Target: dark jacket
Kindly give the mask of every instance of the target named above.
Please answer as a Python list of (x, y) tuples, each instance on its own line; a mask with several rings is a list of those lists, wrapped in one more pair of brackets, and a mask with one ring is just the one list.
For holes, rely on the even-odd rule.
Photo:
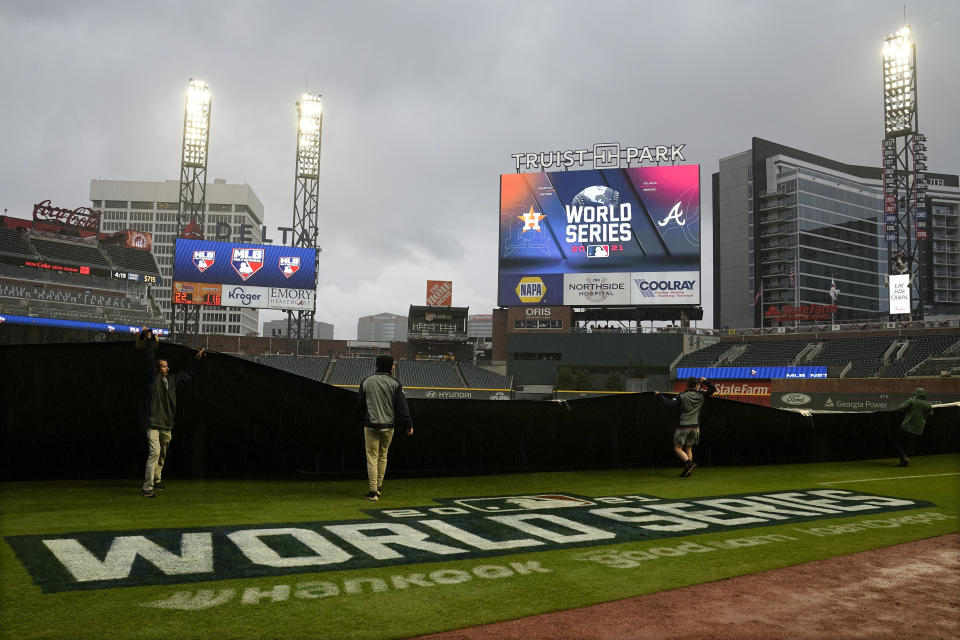
[(359, 386), (358, 402), (363, 413), (363, 426), (379, 429), (390, 428), (396, 426), (405, 428), (414, 426), (401, 383), (389, 374), (382, 372), (377, 372), (363, 379)]
[(166, 383), (158, 371), (156, 354), (157, 344), (156, 336), (151, 337), (143, 330), (138, 336), (135, 347), (143, 352), (144, 386), (139, 408), (139, 426), (148, 429), (173, 429), (177, 403), (176, 390), (177, 386), (194, 378), (194, 369), (190, 369), (167, 375)]
[(702, 406), (706, 398), (712, 396), (717, 390), (715, 386), (707, 380), (702, 383), (707, 388), (702, 390), (687, 389), (677, 395), (669, 396), (662, 394), (658, 395), (662, 402), (670, 406), (680, 405), (681, 414), (679, 424), (680, 428), (693, 428), (699, 426), (699, 417)]
[(903, 430), (919, 436), (923, 433), (927, 419), (932, 415), (933, 411), (932, 405), (926, 399), (926, 393), (924, 388), (917, 388), (913, 397), (902, 403), (898, 408), (905, 411), (901, 426)]

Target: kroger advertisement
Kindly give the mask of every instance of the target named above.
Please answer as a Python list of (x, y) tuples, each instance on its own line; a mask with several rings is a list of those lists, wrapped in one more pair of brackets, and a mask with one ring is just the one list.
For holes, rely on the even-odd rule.
[(501, 174), (499, 253), (499, 306), (564, 304), (578, 306), (621, 305), (700, 305), (700, 208), (698, 164), (579, 171)]
[(298, 310), (312, 310), (315, 306), (316, 249), (296, 247), (219, 242), (204, 240), (177, 239), (175, 248), (173, 286), (175, 304), (201, 304), (220, 306)]

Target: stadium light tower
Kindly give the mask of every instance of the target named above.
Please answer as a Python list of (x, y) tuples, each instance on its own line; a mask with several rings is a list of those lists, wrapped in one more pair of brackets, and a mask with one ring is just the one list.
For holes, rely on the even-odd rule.
[[(318, 180), (323, 110), (320, 95), (303, 94), (301, 100), (296, 103), (298, 118), (298, 139), (296, 155), (294, 208), (293, 213), (293, 247), (317, 248)], [(307, 311), (288, 311), (288, 337), (298, 339), (313, 339), (315, 306)], [(316, 290), (316, 275), (313, 289)]]
[(923, 320), (922, 267), (926, 252), (928, 225), (926, 201), (926, 138), (918, 129), (916, 45), (911, 39), (911, 26), (906, 25), (897, 32), (886, 37), (883, 48), (882, 71), (884, 106), (883, 175), (885, 232), (888, 249), (888, 275), (910, 275), (911, 300), (917, 305), (914, 319)]
[[(211, 95), (207, 83), (190, 78), (185, 107), (179, 191), (180, 195), (177, 219), (177, 237), (203, 238), (206, 200), (205, 194), (211, 107)], [(180, 304), (171, 306), (171, 337), (176, 338), (178, 314), (183, 318), (183, 333), (199, 334), (202, 309), (198, 306)]]

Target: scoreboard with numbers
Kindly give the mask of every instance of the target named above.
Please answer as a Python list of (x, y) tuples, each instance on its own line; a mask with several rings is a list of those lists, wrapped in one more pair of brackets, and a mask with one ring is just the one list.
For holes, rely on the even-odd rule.
[(212, 306), (221, 306), (222, 289), (221, 285), (191, 282), (173, 282), (173, 304), (182, 304)]

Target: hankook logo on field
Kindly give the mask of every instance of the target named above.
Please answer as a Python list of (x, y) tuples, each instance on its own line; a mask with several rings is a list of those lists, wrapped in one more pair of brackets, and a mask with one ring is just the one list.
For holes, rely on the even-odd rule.
[(6, 536), (6, 541), (43, 592), (167, 584), (376, 568), (392, 565), (439, 562), (665, 538), (936, 506), (932, 503), (836, 489), (808, 489), (675, 500), (640, 494), (588, 498), (562, 492), (528, 495), (441, 499), (438, 506), (368, 511), (372, 518), (338, 521)]

